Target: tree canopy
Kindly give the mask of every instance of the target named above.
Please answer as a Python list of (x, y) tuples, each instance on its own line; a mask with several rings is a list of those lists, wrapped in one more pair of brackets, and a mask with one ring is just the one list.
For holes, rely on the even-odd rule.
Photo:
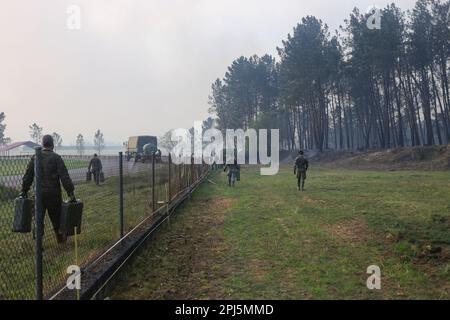
[(212, 85), (210, 99), (210, 112), (216, 115), (219, 128), (280, 128), (281, 145), (286, 149), (303, 148), (323, 150), (328, 148), (345, 149), (389, 148), (394, 147), (450, 143), (450, 99), (448, 78), (450, 70), (450, 26), (449, 21), (450, 1), (436, 0), (418, 0), (412, 12), (404, 12), (393, 3), (380, 10), (381, 21), (380, 28), (368, 28), (367, 22), (372, 13), (364, 14), (355, 8), (339, 30), (331, 32), (325, 23), (313, 16), (307, 16), (296, 25), (278, 50), (278, 58), (268, 55), (237, 58), (229, 67), (222, 79), (217, 79)]

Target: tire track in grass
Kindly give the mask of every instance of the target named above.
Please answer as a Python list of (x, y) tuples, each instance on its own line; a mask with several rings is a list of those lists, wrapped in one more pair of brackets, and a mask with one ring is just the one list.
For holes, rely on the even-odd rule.
[(121, 274), (121, 278), (111, 294), (112, 299), (224, 299), (228, 297), (222, 289), (221, 281), (228, 274), (226, 256), (229, 249), (223, 237), (222, 230), (226, 215), (233, 201), (226, 197), (216, 197), (210, 198), (201, 195), (201, 189), (199, 194), (195, 195), (156, 235), (134, 260)]

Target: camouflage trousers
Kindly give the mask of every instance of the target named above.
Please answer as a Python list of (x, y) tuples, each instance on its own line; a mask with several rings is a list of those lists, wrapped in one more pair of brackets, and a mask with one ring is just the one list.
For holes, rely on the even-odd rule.
[(61, 194), (56, 193), (42, 193), (42, 208), (43, 214), (48, 213), (51, 222), (54, 230), (55, 234), (59, 234), (60, 221), (62, 201), (62, 197)]
[(100, 173), (101, 171), (97, 169), (96, 170), (92, 170), (93, 178), (94, 176), (94, 181), (96, 184), (97, 185), (101, 184), (100, 183)]
[(234, 186), (236, 181), (237, 181), (237, 173), (233, 171), (228, 173), (228, 180), (229, 186)]
[(306, 172), (307, 171), (299, 171), (301, 170), (297, 171), (297, 178), (298, 182), (297, 184), (299, 189), (304, 189), (305, 181), (307, 177)]

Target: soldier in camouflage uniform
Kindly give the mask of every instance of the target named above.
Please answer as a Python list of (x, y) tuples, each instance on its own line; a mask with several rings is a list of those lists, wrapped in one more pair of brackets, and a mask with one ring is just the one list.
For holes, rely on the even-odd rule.
[(228, 170), (228, 182), (230, 187), (235, 185), (235, 181), (237, 181), (240, 174), (240, 167), (238, 164), (236, 159), (235, 159), (233, 164), (226, 164), (224, 168), (224, 172)]
[[(54, 144), (52, 136), (47, 135), (43, 137), (43, 146), (41, 162), (42, 174), (41, 172), (42, 190), (42, 205), (43, 215), (47, 210), (53, 226), (54, 231), (56, 235), (58, 243), (63, 243), (66, 241), (66, 237), (59, 233), (62, 199), (61, 182), (71, 201), (75, 201), (74, 186), (68, 172), (63, 160), (59, 155), (53, 152)], [(34, 155), (29, 162), (23, 179), (21, 196), (26, 197), (28, 192), (30, 189), (34, 179), (35, 174), (34, 169)]]
[(308, 160), (304, 157), (304, 152), (299, 150), (299, 154), (295, 160), (294, 168), (294, 172), (297, 176), (297, 180), (298, 190), (304, 191), (304, 187), (306, 178), (306, 173), (308, 169), (309, 165), (309, 164)]
[(102, 163), (100, 159), (97, 154), (94, 154), (94, 156), (90, 161), (88, 169), (88, 172), (90, 172), (93, 174), (96, 185), (99, 185), (100, 183), (100, 174), (102, 170)]

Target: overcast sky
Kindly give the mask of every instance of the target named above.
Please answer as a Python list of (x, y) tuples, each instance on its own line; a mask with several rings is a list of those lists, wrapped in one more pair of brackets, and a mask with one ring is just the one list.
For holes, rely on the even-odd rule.
[[(16, 141), (29, 139), (28, 126), (34, 122), (44, 127), (45, 133), (57, 132), (61, 134), (65, 145), (74, 144), (77, 133), (82, 133), (87, 140), (91, 140), (95, 130), (101, 128), (108, 143), (120, 143), (132, 135), (145, 134), (160, 135), (172, 128), (190, 128), (195, 120), (204, 120), (208, 115), (208, 98), (211, 83), (218, 77), (222, 78), (228, 65), (238, 56), (269, 53), (276, 56), (276, 48), (303, 16), (312, 15), (322, 19), (333, 29), (337, 28), (356, 6), (363, 10), (374, 4), (382, 7), (393, 1), (371, 0), (189, 0), (38, 0), (3, 0), (0, 12), (0, 112), (6, 112), (7, 135)], [(67, 7), (73, 3), (81, 8), (81, 30), (67, 29)], [(396, 4), (403, 9), (412, 9), (415, 0), (397, 0)]]

